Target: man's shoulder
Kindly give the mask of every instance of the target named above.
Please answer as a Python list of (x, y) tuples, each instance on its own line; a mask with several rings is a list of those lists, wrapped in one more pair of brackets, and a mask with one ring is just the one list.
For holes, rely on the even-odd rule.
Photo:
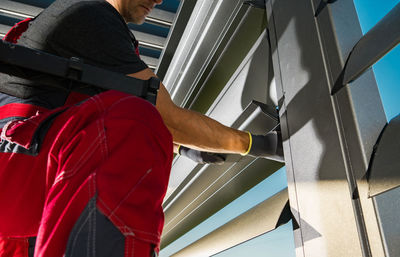
[(40, 27), (45, 28), (44, 34), (51, 33), (52, 30), (55, 33), (64, 33), (65, 29), (69, 33), (71, 33), (70, 29), (73, 28), (76, 30), (83, 31), (91, 30), (93, 26), (97, 29), (104, 27), (104, 29), (108, 25), (113, 27), (124, 26), (126, 25), (115, 8), (105, 0), (57, 0), (46, 9), (36, 18), (35, 22), (39, 31), (43, 31)]
[(113, 7), (109, 3), (104, 0), (57, 0), (46, 9), (43, 13), (48, 13), (58, 16), (68, 14), (72, 12), (78, 12), (76, 11), (84, 12), (88, 12), (88, 14), (94, 14), (99, 15), (99, 12), (105, 12), (110, 13), (114, 12)]

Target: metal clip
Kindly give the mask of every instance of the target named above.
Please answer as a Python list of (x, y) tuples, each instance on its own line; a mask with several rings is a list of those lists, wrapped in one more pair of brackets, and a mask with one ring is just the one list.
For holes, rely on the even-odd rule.
[(147, 88), (147, 90), (145, 98), (149, 101), (154, 105), (156, 105), (156, 101), (159, 88), (160, 84), (160, 80), (159, 79), (155, 77), (151, 77), (148, 81)]

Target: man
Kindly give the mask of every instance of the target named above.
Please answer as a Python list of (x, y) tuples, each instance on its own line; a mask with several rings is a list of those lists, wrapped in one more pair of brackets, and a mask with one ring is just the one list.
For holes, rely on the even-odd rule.
[[(0, 164), (0, 256), (26, 256), (36, 237), (35, 256), (45, 257), (104, 256), (151, 256), (159, 251), (159, 244), (163, 223), (162, 201), (167, 187), (172, 157), (172, 143), (185, 146), (184, 152), (198, 161), (204, 161), (200, 151), (248, 154), (258, 156), (278, 158), (282, 155), (277, 133), (270, 133), (265, 136), (254, 136), (248, 133), (229, 128), (203, 115), (175, 106), (165, 88), (161, 83), (155, 108), (143, 99), (112, 90), (104, 92), (99, 88), (53, 80), (48, 76), (31, 73), (29, 80), (2, 74), (0, 78), (0, 120), (1, 127)], [(87, 63), (141, 79), (148, 79), (156, 75), (137, 56), (134, 36), (129, 31), (126, 22), (142, 23), (149, 12), (162, 0), (58, 0), (36, 18), (18, 40), (18, 44), (68, 58), (74, 56), (80, 57)]]

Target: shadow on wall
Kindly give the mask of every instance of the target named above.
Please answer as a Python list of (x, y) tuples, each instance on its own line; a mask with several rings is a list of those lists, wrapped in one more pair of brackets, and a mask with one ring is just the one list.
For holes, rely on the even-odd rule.
[(272, 83), (274, 76), (273, 72), (272, 59), (270, 55), (269, 44), (267, 37), (262, 39), (260, 44), (254, 53), (253, 56), (249, 62), (249, 69), (244, 85), (243, 92), (241, 96), (241, 104), (243, 109), (253, 100), (261, 102), (271, 106), (276, 106), (277, 104), (275, 83)]
[[(310, 1), (286, 0), (273, 1), (273, 13), (276, 40), (279, 44), (278, 49), (272, 49), (279, 58), (279, 62), (282, 80), (282, 90), (285, 97), (285, 111), (282, 115), (284, 142), (290, 138), (291, 162), (296, 173), (297, 194), (304, 198), (312, 196), (312, 203), (308, 200), (302, 202), (301, 211), (310, 208), (305, 217), (327, 217), (331, 215), (340, 216), (340, 208), (348, 204), (351, 209), (350, 199), (351, 195), (348, 191), (347, 177), (334, 113), (324, 62), (320, 47), (319, 35), (317, 33), (313, 9)], [(315, 238), (309, 235), (321, 236), (319, 231), (303, 220), (299, 220), (302, 227), (302, 243)], [(330, 253), (337, 251), (334, 244), (328, 244), (325, 252)], [(314, 221), (325, 232), (332, 228), (324, 228), (326, 221)], [(339, 57), (335, 52), (328, 56), (338, 63)], [(339, 202), (342, 196), (348, 197), (349, 201)], [(338, 209), (325, 207), (338, 205)], [(341, 222), (347, 222), (348, 216)], [(328, 67), (332, 70), (337, 67)], [(316, 195), (316, 191), (322, 195)], [(300, 217), (299, 213), (295, 216)]]

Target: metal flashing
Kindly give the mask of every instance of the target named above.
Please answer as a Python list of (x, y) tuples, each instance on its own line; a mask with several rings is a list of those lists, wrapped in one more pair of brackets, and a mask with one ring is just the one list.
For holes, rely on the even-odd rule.
[(393, 48), (400, 43), (400, 3), (398, 3), (391, 11), (357, 42), (346, 61), (346, 63), (333, 88), (332, 89), (331, 94), (333, 95), (346, 85), (359, 77), (364, 72), (380, 59)]
[(278, 222), (282, 216), (291, 217), (290, 209), (286, 208), (288, 201), (288, 196), (287, 189), (284, 189), (273, 196), (265, 200), (249, 210), (196, 241), (183, 249), (172, 255), (174, 257), (194, 257), (211, 256), (251, 239), (274, 230), (281, 225), (287, 223), (291, 219), (286, 219), (280, 223)]
[(400, 115), (399, 115), (390, 121), (383, 131), (379, 141), (377, 144), (376, 149), (372, 158), (371, 165), (369, 172), (369, 196), (372, 197), (388, 191), (400, 186), (400, 119)]

